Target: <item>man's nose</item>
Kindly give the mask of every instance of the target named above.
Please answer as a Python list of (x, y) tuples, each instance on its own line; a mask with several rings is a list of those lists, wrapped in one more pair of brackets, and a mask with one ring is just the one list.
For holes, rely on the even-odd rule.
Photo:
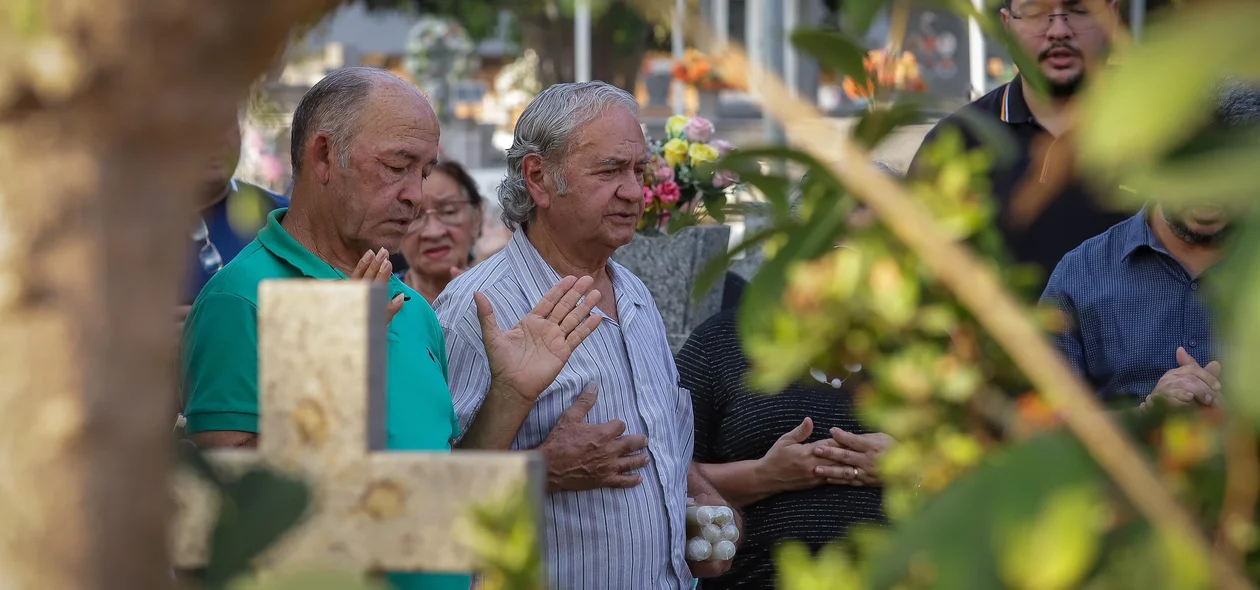
[(424, 192), (424, 184), (423, 177), (416, 173), (413, 178), (409, 179), (403, 186), (398, 197), (399, 200), (408, 204), (417, 215), (422, 212)]
[(1059, 13), (1049, 17), (1051, 21), (1046, 33), (1046, 38), (1052, 40), (1071, 39), (1074, 35), (1074, 31), (1068, 22), (1069, 17), (1067, 12)]
[(642, 184), (638, 176), (633, 176), (619, 184), (616, 196), (623, 199), (633, 201), (635, 200), (642, 201), (643, 197)]

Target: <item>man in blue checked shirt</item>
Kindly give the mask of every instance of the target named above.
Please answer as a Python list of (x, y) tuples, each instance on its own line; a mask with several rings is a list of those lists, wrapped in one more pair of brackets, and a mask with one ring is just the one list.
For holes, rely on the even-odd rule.
[[(1068, 253), (1056, 267), (1041, 300), (1054, 303), (1067, 317), (1063, 330), (1055, 337), (1056, 344), (1079, 375), (1086, 379), (1105, 401), (1142, 405), (1159, 396), (1176, 405), (1214, 406), (1219, 403), (1221, 364), (1217, 359), (1221, 352), (1215, 340), (1212, 312), (1204, 297), (1204, 287), (1216, 280), (1215, 268), (1225, 254), (1225, 239), (1231, 232), (1232, 211), (1214, 203), (1198, 202), (1185, 206), (1151, 202), (1134, 216)], [(1260, 125), (1260, 90), (1242, 85), (1229, 85), (1220, 95), (1213, 132), (1232, 131)]]
[(234, 258), (244, 246), (252, 241), (272, 210), (288, 206), (288, 199), (262, 188), (233, 178), (241, 152), (241, 132), (239, 120), (235, 119), (225, 124), (221, 148), (215, 159), (208, 163), (205, 177), (195, 197), (199, 213), (191, 237), (186, 268), (187, 275), (181, 295), (180, 322), (193, 301), (211, 276)]

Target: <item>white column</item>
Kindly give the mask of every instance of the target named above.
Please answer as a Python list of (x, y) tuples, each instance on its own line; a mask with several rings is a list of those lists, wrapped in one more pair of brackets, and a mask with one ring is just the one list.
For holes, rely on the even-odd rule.
[[(984, 36), (976, 19), (970, 18), (968, 22), (968, 43), (971, 96), (973, 100), (986, 93), (987, 79), (986, 65), (987, 49)], [(987, 9), (985, 0), (973, 0), (976, 9), (982, 12)]]
[(574, 57), (575, 61), (574, 75), (577, 82), (587, 82), (591, 80), (591, 15), (590, 0), (577, 0), (575, 7), (574, 26), (575, 43), (574, 48), (575, 53)]
[[(763, 0), (745, 0), (745, 48), (750, 60), (764, 67), (766, 60), (766, 54), (763, 42), (764, 33), (760, 24), (764, 20)], [(760, 86), (759, 78), (754, 72), (749, 72), (748, 81), (749, 85), (748, 92), (757, 96), (757, 90)]]
[(798, 55), (791, 41), (791, 33), (799, 26), (800, 18), (800, 7), (799, 0), (784, 0), (783, 7), (783, 31), (782, 48), (784, 81), (793, 96), (798, 96), (800, 88)]
[(1146, 0), (1131, 0), (1130, 11), (1130, 21), (1132, 37), (1136, 41), (1140, 41), (1144, 25), (1144, 21), (1146, 13)]
[[(673, 59), (677, 62), (682, 60), (685, 56), (685, 39), (684, 35), (685, 23), (686, 0), (675, 0), (675, 7), (673, 13), (671, 25), (671, 45)], [(674, 80), (672, 84), (672, 98), (671, 105), (675, 114), (683, 114), (685, 110), (685, 85), (680, 81)]]
[(713, 27), (716, 33), (715, 38), (716, 50), (720, 51), (726, 49), (729, 43), (730, 28), (729, 21), (729, 0), (712, 0), (712, 11)]

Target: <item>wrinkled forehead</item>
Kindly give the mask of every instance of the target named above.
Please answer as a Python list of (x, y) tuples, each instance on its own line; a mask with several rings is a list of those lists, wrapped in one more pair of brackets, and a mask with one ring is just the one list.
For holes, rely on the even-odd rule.
[(648, 160), (646, 141), (642, 128), (634, 114), (624, 108), (610, 107), (601, 113), (591, 121), (581, 126), (575, 136), (574, 149), (571, 155), (587, 161), (622, 160), (634, 163)]
[(419, 91), (411, 87), (402, 87), (387, 82), (374, 87), (365, 106), (360, 114), (360, 132), (372, 135), (388, 135), (392, 132), (405, 135), (416, 135), (429, 138), (436, 143), (440, 135), (440, 128), (436, 114), (428, 102)]

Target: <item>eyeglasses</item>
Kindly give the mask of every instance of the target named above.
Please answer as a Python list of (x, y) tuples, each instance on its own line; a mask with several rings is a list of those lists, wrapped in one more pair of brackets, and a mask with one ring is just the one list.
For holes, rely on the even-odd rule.
[(466, 222), (471, 208), (469, 201), (447, 202), (435, 209), (426, 209), (409, 225), (408, 232), (418, 231), (424, 227), (429, 216), (433, 215), (439, 223), (448, 226), (459, 226)]
[(1076, 7), (1066, 12), (1054, 13), (1049, 8), (1033, 7), (1023, 11), (1019, 14), (1007, 12), (1013, 21), (1012, 25), (1022, 33), (1041, 36), (1046, 34), (1053, 25), (1054, 17), (1061, 17), (1068, 28), (1075, 32), (1080, 32), (1096, 28), (1098, 24), (1096, 17), (1098, 11), (1083, 7)]
[(199, 254), (199, 260), (203, 269), (208, 274), (213, 275), (223, 268), (223, 260), (221, 255), (213, 243), (209, 240), (209, 232), (204, 220), (198, 218), (197, 225), (191, 235), (191, 239), (195, 242), (201, 242), (202, 244)]

